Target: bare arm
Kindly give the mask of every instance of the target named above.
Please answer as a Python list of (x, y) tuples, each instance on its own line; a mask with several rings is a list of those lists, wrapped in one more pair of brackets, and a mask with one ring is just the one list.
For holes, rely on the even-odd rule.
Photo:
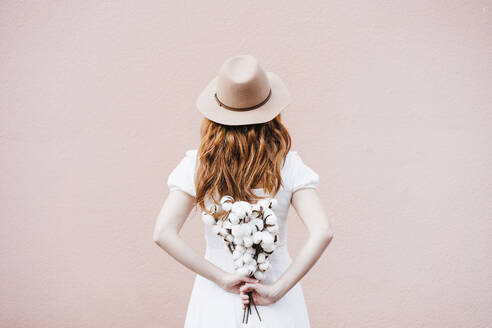
[(161, 209), (156, 222), (153, 235), (154, 242), (176, 260), (194, 272), (214, 282), (228, 291), (232, 292), (239, 293), (239, 282), (252, 282), (257, 280), (249, 278), (243, 278), (226, 272), (197, 253), (182, 239), (179, 233), (194, 204), (194, 198), (181, 190), (173, 190), (169, 194)]
[(306, 242), (292, 263), (276, 282), (274, 286), (280, 298), (287, 293), (314, 265), (318, 260), (333, 238), (333, 232), (327, 216), (325, 212), (321, 201), (316, 190), (312, 188), (304, 188), (295, 192), (292, 197), (292, 204), (308, 230), (309, 236)]
[[(269, 286), (260, 284), (247, 284), (241, 288), (241, 295), (251, 290), (257, 291), (253, 295), (254, 299), (257, 304), (270, 304), (275, 302), (282, 297), (312, 268), (331, 241), (333, 237), (332, 229), (320, 199), (316, 190), (312, 188), (304, 188), (296, 191), (292, 197), (292, 204), (303, 221), (309, 232), (309, 236), (305, 244), (291, 264), (274, 284)], [(247, 297), (243, 297), (243, 304), (248, 303)]]

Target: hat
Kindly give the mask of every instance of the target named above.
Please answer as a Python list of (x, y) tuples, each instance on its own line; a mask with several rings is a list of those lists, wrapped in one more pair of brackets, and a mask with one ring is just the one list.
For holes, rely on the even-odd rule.
[(274, 72), (265, 72), (255, 57), (251, 55), (237, 55), (229, 58), (223, 63), (217, 76), (209, 82), (197, 98), (196, 103), (199, 112), (212, 121), (227, 125), (241, 125), (263, 123), (271, 120), (281, 112), (291, 101), (290, 95), (287, 88), (281, 79)]

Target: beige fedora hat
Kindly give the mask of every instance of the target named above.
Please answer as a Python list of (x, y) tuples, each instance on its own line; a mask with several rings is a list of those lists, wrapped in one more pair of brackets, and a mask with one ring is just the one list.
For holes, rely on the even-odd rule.
[(271, 120), (281, 112), (291, 101), (290, 95), (286, 86), (280, 78), (274, 72), (265, 72), (256, 58), (251, 55), (237, 55), (229, 58), (221, 65), (218, 75), (202, 90), (196, 101), (197, 110), (210, 120), (218, 123), (228, 125), (241, 125), (263, 123)]

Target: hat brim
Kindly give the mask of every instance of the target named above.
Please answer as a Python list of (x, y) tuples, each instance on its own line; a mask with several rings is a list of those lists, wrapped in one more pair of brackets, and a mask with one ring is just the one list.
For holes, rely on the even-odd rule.
[(231, 125), (241, 125), (262, 123), (270, 121), (282, 111), (291, 102), (291, 98), (288, 89), (281, 79), (274, 72), (266, 72), (267, 76), (269, 80), (272, 93), (269, 100), (261, 106), (252, 110), (242, 111), (234, 111), (220, 106), (215, 99), (214, 95), (216, 91), (217, 81), (218, 77), (216, 77), (205, 87), (196, 100), (196, 105), (199, 112), (209, 119), (220, 124)]

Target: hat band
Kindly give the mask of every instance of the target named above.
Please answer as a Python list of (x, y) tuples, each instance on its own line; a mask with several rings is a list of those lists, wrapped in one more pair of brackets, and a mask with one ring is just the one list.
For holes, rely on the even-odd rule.
[(214, 96), (219, 106), (223, 107), (229, 110), (236, 111), (247, 111), (252, 110), (261, 106), (267, 102), (270, 98), (272, 92), (270, 87), (268, 96), (261, 102), (260, 103), (250, 107), (240, 108), (231, 107), (226, 105), (219, 100), (217, 96), (217, 93), (214, 94)]

